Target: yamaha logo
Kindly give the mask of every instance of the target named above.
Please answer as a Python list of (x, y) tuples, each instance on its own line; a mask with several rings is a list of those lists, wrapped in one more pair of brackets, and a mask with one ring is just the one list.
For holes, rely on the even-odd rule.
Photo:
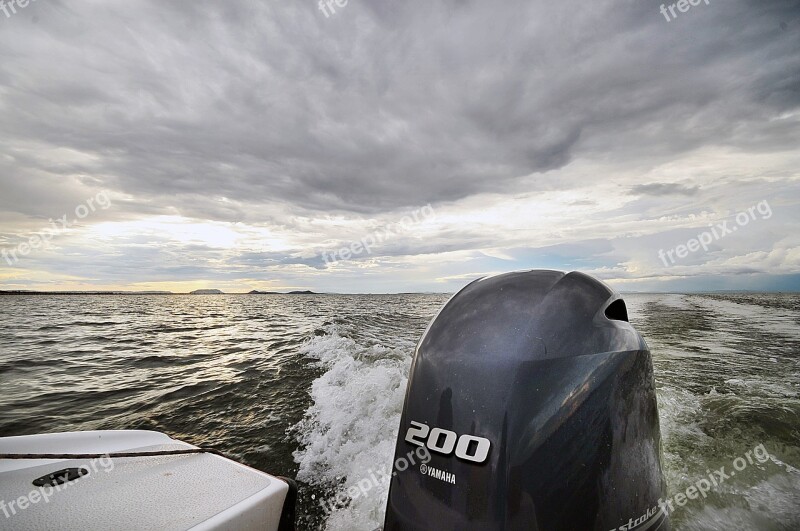
[(419, 468), (421, 474), (430, 477), (432, 477), (438, 480), (455, 485), (456, 483), (456, 474), (448, 472), (423, 464)]

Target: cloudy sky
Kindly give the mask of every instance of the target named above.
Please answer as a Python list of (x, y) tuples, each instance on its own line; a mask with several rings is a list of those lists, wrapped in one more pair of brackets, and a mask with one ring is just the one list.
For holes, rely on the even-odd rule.
[(337, 292), (453, 291), (478, 275), (529, 268), (588, 271), (624, 291), (736, 289), (800, 290), (800, 0), (709, 0), (673, 16), (660, 12), (661, 0), (524, 1), (420, 0), (349, 0), (345, 6), (320, 9), (316, 0), (258, 1), (38, 0), (0, 13), (0, 289), (261, 290), (302, 289)]

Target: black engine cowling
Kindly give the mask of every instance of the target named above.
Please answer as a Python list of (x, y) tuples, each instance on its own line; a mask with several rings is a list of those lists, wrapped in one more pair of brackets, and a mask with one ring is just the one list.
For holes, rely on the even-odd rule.
[(665, 491), (660, 462), (660, 435), (651, 357), (646, 343), (628, 322), (625, 304), (608, 286), (584, 274), (549, 271), (532, 271), (505, 274), (474, 281), (454, 296), (433, 320), (418, 345), (411, 369), (394, 462), (425, 444), (431, 454), (430, 462), (401, 470), (396, 466), (390, 489), (384, 530), (395, 530), (636, 530), (666, 531), (670, 525), (658, 504)]

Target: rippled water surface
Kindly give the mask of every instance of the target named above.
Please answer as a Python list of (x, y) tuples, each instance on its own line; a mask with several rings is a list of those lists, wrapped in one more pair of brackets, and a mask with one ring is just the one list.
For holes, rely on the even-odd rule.
[[(382, 486), (329, 514), (319, 506), (369, 474), (389, 469), (413, 347), (447, 295), (349, 296), (345, 295), (93, 296), (0, 296), (0, 436), (85, 429), (155, 429), (196, 444), (214, 445), (254, 467), (301, 479), (301, 529), (373, 529), (381, 523), (386, 493)], [(681, 530), (800, 529), (800, 475), (783, 464), (800, 466), (800, 296), (765, 294), (731, 295), (626, 295), (632, 321), (653, 350), (660, 411), (666, 472), (670, 494), (678, 493), (720, 465), (732, 470), (732, 461), (762, 443), (776, 460), (750, 466), (713, 490), (705, 500), (692, 500), (673, 514), (674, 528)]]

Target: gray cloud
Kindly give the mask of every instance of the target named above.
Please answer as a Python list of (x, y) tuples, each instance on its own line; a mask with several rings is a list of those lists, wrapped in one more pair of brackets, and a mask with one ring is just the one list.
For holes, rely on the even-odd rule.
[[(769, 196), (782, 213), (796, 207), (795, 185), (800, 103), (800, 0), (734, 0), (703, 4), (667, 23), (659, 12), (660, 0), (579, 2), (443, 0), (436, 2), (353, 1), (328, 19), (318, 10), (316, 0), (277, 3), (195, 0), (67, 4), (57, 0), (39, 0), (8, 19), (0, 13), (0, 113), (0, 242), (9, 246), (104, 189), (113, 194), (115, 208), (96, 213), (87, 223), (128, 222), (131, 233), (110, 237), (106, 254), (65, 236), (56, 251), (26, 258), (32, 269), (81, 276), (89, 259), (96, 282), (205, 278), (231, 280), (267, 272), (297, 285), (303, 277), (328, 271), (317, 251), (335, 249), (368, 234), (370, 223), (395, 222), (411, 208), (431, 202), (452, 216), (422, 235), (411, 234), (383, 244), (373, 255), (354, 258), (364, 269), (343, 271), (352, 287), (369, 262), (420, 264), (424, 256), (463, 252), (471, 263), (423, 266), (426, 275), (454, 276), (515, 266), (591, 264), (626, 279), (688, 274), (625, 269), (643, 244), (660, 245), (665, 234), (691, 226), (691, 216), (736, 211)], [(169, 216), (229, 223), (248, 241), (233, 248), (197, 240), (173, 242), (164, 234), (137, 233), (136, 220)], [(501, 213), (483, 221), (480, 210), (513, 198), (563, 191), (566, 213), (555, 227), (533, 211), (515, 225)], [(721, 272), (751, 271), (733, 258), (778, 244), (788, 224), (758, 228)], [(547, 225), (541, 244), (524, 242), (537, 227)], [(792, 245), (783, 243), (787, 257), (772, 272), (790, 269)], [(386, 266), (384, 284), (397, 271)]]
[(652, 183), (648, 184), (636, 185), (631, 188), (631, 193), (635, 195), (646, 195), (659, 196), (678, 195), (691, 196), (696, 195), (700, 188), (696, 186), (688, 186), (677, 183)]
[[(479, 193), (553, 185), (545, 179), (521, 179), (603, 151), (629, 162), (636, 152), (664, 159), (709, 142), (752, 150), (774, 150), (790, 146), (789, 124), (769, 119), (800, 105), (800, 42), (797, 38), (798, 2), (732, 2), (699, 8), (668, 24), (660, 17), (657, 1), (574, 3), (517, 1), (498, 5), (486, 2), (354, 2), (327, 20), (313, 2), (274, 4), (250, 2), (137, 2), (115, 5), (70, 5), (42, 1), (4, 22), (0, 40), (7, 58), (0, 67), (3, 113), (0, 144), (11, 159), (2, 162), (3, 209), (35, 212), (25, 181), (53, 180), (55, 196), (77, 181), (96, 183), (189, 216), (245, 221), (254, 205), (276, 200), (305, 210), (373, 213), (436, 201), (455, 200)], [(86, 155), (60, 161), (57, 149)], [(222, 197), (240, 204), (221, 208)]]

